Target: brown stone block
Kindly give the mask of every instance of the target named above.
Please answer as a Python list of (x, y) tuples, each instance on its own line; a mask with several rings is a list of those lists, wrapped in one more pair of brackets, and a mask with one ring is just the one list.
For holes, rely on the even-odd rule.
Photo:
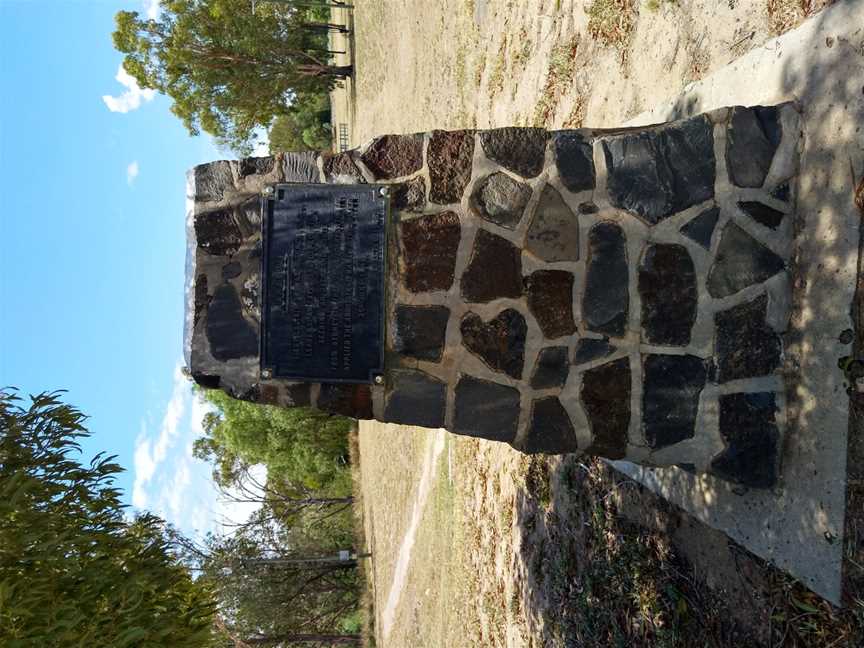
[(412, 135), (386, 135), (375, 139), (360, 159), (377, 179), (389, 179), (411, 175), (420, 169), (423, 164), (423, 137), (420, 133)]
[(577, 330), (573, 316), (573, 289), (574, 279), (572, 273), (556, 270), (541, 270), (535, 272), (528, 277), (526, 284), (528, 306), (538, 323), (545, 337), (551, 339), (573, 334)]
[(322, 383), (316, 405), (317, 409), (328, 412), (358, 419), (373, 419), (372, 408), (371, 390), (368, 385), (356, 384)]
[(504, 297), (516, 298), (522, 296), (522, 267), (520, 250), (507, 240), (484, 230), (478, 230), (475, 240), (471, 260), (461, 279), (461, 293), (466, 302), (481, 303)]
[(461, 235), (461, 228), (458, 216), (452, 211), (420, 217), (400, 223), (401, 244), (400, 267), (406, 287), (412, 292), (416, 293), (437, 290), (448, 290), (453, 283), (457, 251)]
[(474, 148), (474, 136), (472, 131), (433, 131), (428, 147), (427, 156), (431, 184), (429, 197), (431, 202), (442, 204), (459, 203), (471, 176)]
[(464, 346), (478, 357), (494, 371), (503, 372), (512, 377), (518, 379), (522, 377), (527, 326), (524, 317), (515, 309), (506, 309), (487, 323), (474, 313), (465, 314), (460, 326)]

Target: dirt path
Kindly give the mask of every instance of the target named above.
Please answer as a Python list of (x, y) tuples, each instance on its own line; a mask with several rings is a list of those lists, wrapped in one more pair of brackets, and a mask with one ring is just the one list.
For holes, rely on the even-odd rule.
[(381, 630), (382, 636), (385, 641), (389, 637), (395, 617), (396, 609), (405, 586), (405, 582), (418, 529), (426, 504), (434, 477), (434, 471), (440, 456), (445, 447), (446, 437), (445, 431), (439, 431), (435, 436), (430, 438), (430, 446), (424, 460), (407, 530), (398, 550), (395, 571), (381, 616), (382, 623)]

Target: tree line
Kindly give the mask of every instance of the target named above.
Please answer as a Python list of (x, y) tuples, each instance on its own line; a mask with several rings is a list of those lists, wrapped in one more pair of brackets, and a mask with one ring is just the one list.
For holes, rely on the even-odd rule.
[(123, 66), (142, 88), (154, 89), (173, 99), (171, 109), (191, 134), (210, 133), (219, 145), (244, 156), (252, 152), (262, 128), (270, 133), (271, 151), (327, 148), (330, 144), (329, 92), (352, 72), (350, 66), (333, 65), (327, 35), (346, 29), (329, 21), (329, 3), (282, 0), (161, 0), (158, 16), (152, 19), (131, 10), (116, 13), (113, 46), (124, 55)]
[[(287, 410), (230, 400), (220, 392), (204, 393), (216, 410), (205, 419), (205, 434), (195, 445), (195, 454), (211, 461), (216, 482), (230, 498), (260, 504), (249, 520), (237, 521), (229, 532), (192, 540), (151, 513), (127, 514), (114, 480), (121, 469), (111, 458), (100, 455), (85, 463), (80, 460), (80, 442), (86, 437), (85, 416), (55, 393), (35, 396), (26, 405), (14, 391), (0, 392), (0, 644), (11, 646), (211, 647), (356, 645), (360, 644), (358, 606), (361, 584), (354, 552), (340, 558), (337, 552), (360, 546), (353, 535), (351, 482), (347, 457), (347, 435), (353, 422), (307, 410)], [(256, 476), (252, 466), (262, 462), (268, 469), (266, 480)]]

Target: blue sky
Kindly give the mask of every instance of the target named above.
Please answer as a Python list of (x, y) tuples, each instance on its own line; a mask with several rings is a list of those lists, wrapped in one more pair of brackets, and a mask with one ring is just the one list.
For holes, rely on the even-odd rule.
[(115, 455), (127, 471), (117, 480), (127, 503), (158, 512), (190, 534), (216, 528), (221, 517), (241, 518), (245, 512), (218, 501), (206, 465), (191, 458), (191, 442), (199, 432), (203, 406), (194, 399), (182, 373), (185, 171), (196, 164), (224, 157), (206, 137), (191, 138), (170, 111), (170, 99), (139, 88), (120, 67), (122, 56), (112, 48), (113, 15), (119, 10), (153, 11), (153, 2), (100, 0), (0, 0), (0, 252), (0, 385), (18, 386), (24, 394), (66, 388), (65, 399), (89, 415), (92, 438), (84, 445), (87, 458), (102, 450)]

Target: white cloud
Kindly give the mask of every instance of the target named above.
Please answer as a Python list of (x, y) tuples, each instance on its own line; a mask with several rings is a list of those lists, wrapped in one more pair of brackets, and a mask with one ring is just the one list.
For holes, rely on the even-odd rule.
[[(133, 508), (151, 510), (189, 536), (201, 538), (208, 532), (231, 533), (233, 523), (242, 523), (258, 508), (257, 504), (235, 502), (221, 493), (212, 480), (212, 466), (193, 457), (193, 441), (204, 434), (202, 419), (213, 409), (211, 405), (194, 394), (178, 363), (174, 370), (172, 395), (166, 406), (158, 435), (149, 434), (144, 424), (135, 443), (132, 500)], [(257, 465), (252, 471), (254, 478), (261, 483), (266, 479), (266, 468)]]
[(136, 439), (134, 454), (134, 464), (135, 475), (133, 485), (132, 499), (133, 505), (139, 508), (146, 508), (151, 500), (147, 488), (154, 476), (158, 467), (162, 464), (177, 434), (180, 420), (186, 407), (186, 400), (190, 397), (188, 383), (182, 373), (181, 366), (179, 362), (175, 368), (173, 379), (174, 383), (171, 398), (166, 409), (158, 438), (154, 444), (151, 440), (143, 423), (141, 432)]
[(149, 440), (146, 435), (146, 429), (142, 422), (142, 431), (136, 439), (134, 454), (134, 472), (135, 472), (132, 495), (132, 503), (137, 508), (146, 508), (148, 504), (148, 500), (146, 486), (151, 479), (155, 471), (156, 465), (153, 459)]
[(144, 9), (146, 14), (149, 19), (157, 19), (160, 13), (161, 13), (160, 0), (143, 0)]
[(130, 163), (127, 167), (126, 174), (127, 180), (127, 184), (131, 187), (139, 174), (139, 164), (137, 160)]
[(122, 94), (116, 97), (105, 94), (102, 98), (108, 109), (112, 112), (126, 113), (138, 109), (143, 102), (149, 102), (155, 97), (156, 91), (152, 89), (144, 89), (140, 88), (137, 82), (123, 67), (122, 62), (116, 74), (115, 79), (127, 89)]

